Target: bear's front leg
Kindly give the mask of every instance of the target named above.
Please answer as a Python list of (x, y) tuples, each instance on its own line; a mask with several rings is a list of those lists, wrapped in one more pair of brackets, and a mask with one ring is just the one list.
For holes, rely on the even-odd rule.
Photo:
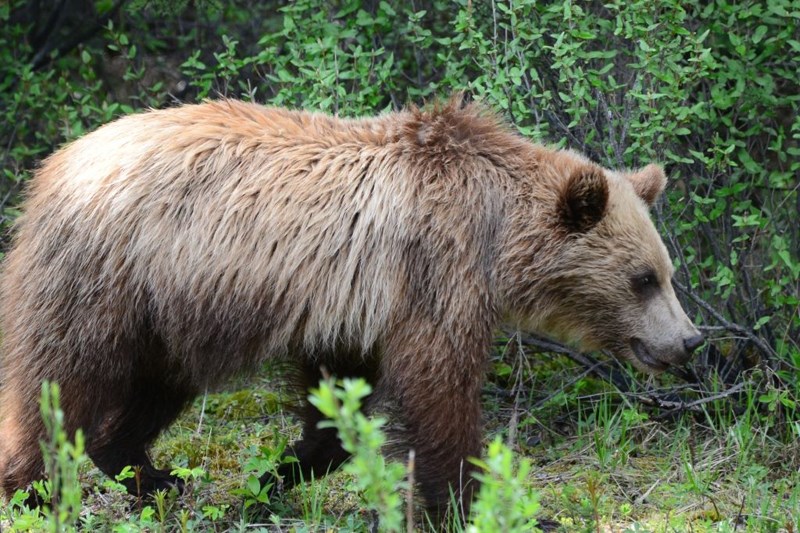
[(460, 519), (467, 519), (472, 496), (479, 483), (471, 476), (475, 468), (467, 459), (481, 456), (481, 421), (480, 392), (484, 378), (486, 357), (489, 348), (490, 330), (488, 326), (476, 336), (477, 327), (468, 332), (473, 334), (456, 337), (444, 327), (439, 328), (430, 323), (410, 321), (392, 335), (387, 344), (380, 387), (395, 399), (403, 418), (408, 446), (415, 451), (415, 478), (431, 519), (442, 524), (452, 520), (451, 495), (455, 496)]

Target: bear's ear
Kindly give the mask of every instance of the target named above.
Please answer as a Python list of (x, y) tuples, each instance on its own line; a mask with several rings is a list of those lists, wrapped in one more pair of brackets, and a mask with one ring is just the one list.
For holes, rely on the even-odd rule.
[(655, 164), (651, 164), (636, 172), (630, 173), (626, 175), (627, 179), (631, 182), (638, 196), (651, 207), (664, 190), (666, 185), (667, 179), (662, 167)]
[(557, 210), (561, 224), (573, 233), (580, 233), (587, 232), (600, 222), (604, 215), (607, 207), (609, 191), (607, 179), (599, 168), (588, 166), (582, 166), (571, 174), (559, 196)]

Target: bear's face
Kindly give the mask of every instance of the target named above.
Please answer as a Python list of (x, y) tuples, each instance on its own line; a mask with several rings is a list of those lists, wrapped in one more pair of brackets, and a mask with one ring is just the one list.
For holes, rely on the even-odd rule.
[(638, 172), (625, 174), (607, 171), (584, 160), (567, 171), (558, 190), (550, 231), (561, 236), (552, 238), (548, 250), (539, 254), (553, 258), (538, 267), (542, 275), (531, 294), (520, 300), (530, 302), (530, 308), (524, 311), (530, 319), (520, 321), (532, 329), (586, 350), (606, 348), (643, 371), (655, 373), (686, 362), (694, 349), (703, 343), (703, 338), (684, 312), (672, 288), (671, 280), (674, 270), (666, 249), (650, 218), (648, 209), (663, 190), (666, 179), (660, 167), (651, 165)]

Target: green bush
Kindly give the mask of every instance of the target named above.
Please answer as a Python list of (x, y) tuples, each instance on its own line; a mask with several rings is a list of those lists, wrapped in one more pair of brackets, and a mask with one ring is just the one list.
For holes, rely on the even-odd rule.
[(527, 480), (531, 469), (531, 461), (523, 458), (517, 465), (512, 451), (496, 437), (489, 445), (485, 460), (473, 460), (482, 469), (476, 476), (482, 483), (471, 509), (471, 521), (467, 529), (468, 533), (495, 532), (534, 532), (536, 523), (535, 517), (540, 508), (537, 495), (528, 484)]
[(45, 382), (42, 386), (40, 405), (48, 440), (40, 442), (42, 451), (47, 479), (34, 482), (33, 488), (40, 501), (44, 504), (41, 508), (30, 509), (25, 504), (29, 493), (19, 490), (11, 499), (5, 513), (0, 513), (0, 524), (3, 519), (11, 521), (12, 531), (46, 531), (56, 533), (76, 531), (82, 507), (82, 492), (79, 480), (79, 470), (88, 459), (84, 452), (84, 439), (80, 429), (71, 440), (63, 426), (64, 414), (60, 406), (60, 389), (57, 384)]
[(402, 507), (405, 490), (404, 478), (406, 474), (404, 466), (400, 463), (388, 461), (381, 455), (381, 451), (386, 442), (386, 437), (381, 428), (386, 422), (380, 418), (369, 418), (361, 412), (362, 402), (372, 391), (371, 386), (362, 379), (344, 379), (339, 388), (332, 380), (322, 381), (318, 389), (313, 389), (309, 400), (328, 420), (320, 423), (320, 427), (332, 427), (336, 429), (344, 450), (352, 454), (352, 458), (343, 466), (343, 470), (353, 475), (354, 483), (358, 491), (362, 494), (367, 506), (377, 514), (381, 531), (401, 531), (403, 523), (403, 511)]

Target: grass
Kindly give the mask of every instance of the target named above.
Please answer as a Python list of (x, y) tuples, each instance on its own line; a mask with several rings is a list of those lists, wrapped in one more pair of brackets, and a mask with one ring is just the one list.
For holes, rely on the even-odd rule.
[[(758, 372), (752, 375), (745, 388), (745, 408), (736, 413), (727, 397), (701, 405), (699, 410), (668, 417), (627, 398), (607, 384), (587, 377), (575, 380), (576, 371), (567, 360), (519, 356), (507, 364), (497, 358), (496, 371), (485, 390), (486, 443), (499, 436), (534, 464), (523, 481), (537, 492), (541, 508), (537, 516), (560, 531), (612, 532), (735, 531), (795, 532), (800, 518), (800, 442), (790, 423), (777, 428), (765, 394), (757, 392)], [(82, 470), (83, 503), (80, 520), (85, 531), (320, 531), (368, 531), (377, 524), (358, 493), (356, 479), (341, 472), (293, 489), (269, 504), (270, 513), (258, 504), (259, 490), (249, 490), (248, 477), (275, 466), (280, 449), (299, 435), (299, 425), (280, 409), (281, 394), (268, 370), (262, 375), (230, 384), (227, 390), (202, 396), (157, 443), (153, 452), (156, 465), (173, 465), (188, 482), (185, 496), (163, 495), (146, 504), (128, 496), (89, 464)], [(22, 529), (31, 523), (26, 514), (7, 508), (0, 512), (2, 531)]]

